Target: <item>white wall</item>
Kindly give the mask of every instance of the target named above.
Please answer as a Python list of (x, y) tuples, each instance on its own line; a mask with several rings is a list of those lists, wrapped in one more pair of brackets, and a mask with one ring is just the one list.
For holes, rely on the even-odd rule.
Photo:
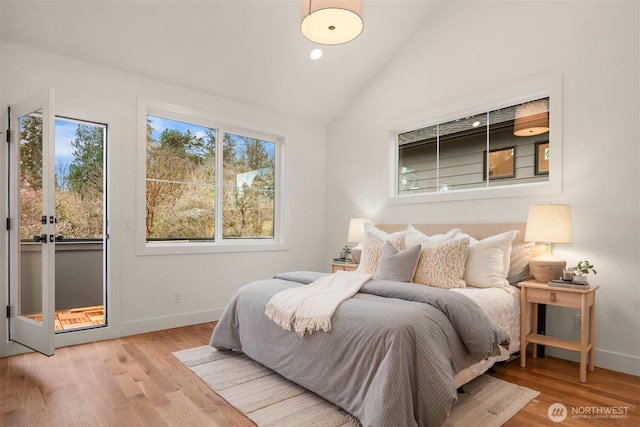
[[(10, 104), (55, 87), (57, 114), (108, 124), (110, 250), (109, 255), (110, 289), (110, 328), (92, 334), (80, 333), (56, 337), (58, 344), (119, 336), (213, 320), (219, 316), (235, 291), (249, 281), (266, 278), (278, 272), (294, 270), (329, 270), (325, 256), (325, 210), (322, 202), (325, 198), (325, 127), (299, 119), (159, 82), (5, 42), (0, 45), (2, 53), (0, 106)], [(286, 249), (282, 251), (185, 255), (136, 256), (135, 229), (127, 229), (126, 224), (135, 224), (136, 215), (145, 215), (135, 210), (136, 198), (145, 196), (136, 193), (136, 96), (163, 101), (271, 129), (281, 129), (285, 135), (284, 184)], [(0, 153), (0, 209), (6, 212), (6, 154), (4, 148)], [(0, 355), (21, 351), (18, 346), (5, 343), (3, 332), (0, 341)], [(6, 278), (3, 273), (0, 283), (0, 307), (6, 304)], [(182, 292), (182, 303), (172, 303), (175, 290)], [(6, 260), (6, 248), (2, 244), (0, 258)], [(6, 230), (0, 230), (0, 241), (6, 241)], [(6, 320), (1, 318), (0, 330), (6, 331)], [(2, 125), (6, 126), (6, 114), (2, 114)]]
[[(590, 282), (599, 285), (596, 308), (596, 366), (640, 375), (640, 277), (639, 122), (639, 15), (638, 2), (450, 2), (443, 4), (417, 34), (361, 92), (356, 100), (327, 128), (327, 224), (328, 236), (327, 257), (337, 253), (344, 244), (349, 217), (362, 215), (381, 223), (408, 223), (525, 222), (529, 204), (552, 202), (571, 204), (573, 244), (556, 246), (555, 253), (567, 259), (569, 266), (586, 257), (596, 266), (598, 273)], [(474, 107), (479, 99), (488, 103), (500, 100), (506, 89), (561, 72), (563, 83), (563, 191), (560, 195), (397, 205), (388, 204), (388, 124), (429, 111), (436, 111), (443, 115)], [(580, 335), (573, 328), (573, 310), (549, 307), (548, 333), (575, 339)], [(575, 359), (575, 353), (550, 350), (554, 354)]]

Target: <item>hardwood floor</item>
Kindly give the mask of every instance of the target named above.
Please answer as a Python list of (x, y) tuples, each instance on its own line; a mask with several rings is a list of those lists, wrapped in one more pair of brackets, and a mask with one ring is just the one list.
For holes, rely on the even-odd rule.
[[(29, 354), (0, 358), (0, 426), (214, 426), (253, 426), (251, 422), (214, 393), (190, 371), (174, 358), (171, 352), (207, 344), (215, 323), (207, 323), (187, 327), (58, 349), (55, 356), (47, 358), (38, 354)], [(609, 425), (639, 426), (640, 378), (598, 368), (587, 376), (588, 384), (578, 383), (578, 364), (552, 358), (527, 360), (527, 368), (520, 368), (517, 361), (497, 367), (494, 376), (542, 391), (540, 395), (505, 426), (528, 426), (553, 425), (546, 414), (551, 403), (562, 402), (571, 413), (571, 406), (586, 408), (626, 408), (626, 418), (610, 419), (578, 419), (569, 415), (565, 421), (556, 425), (577, 426)]]
[[(508, 422), (504, 427), (519, 427), (549, 425), (574, 426), (640, 426), (640, 377), (625, 374), (597, 367), (594, 372), (587, 372), (587, 384), (579, 383), (579, 363), (551, 357), (533, 359), (527, 356), (527, 368), (520, 368), (518, 359), (507, 364), (495, 366), (495, 377), (540, 391), (540, 395)], [(550, 422), (548, 414), (549, 407), (555, 403), (561, 403), (567, 408), (568, 414), (566, 419), (558, 424)]]

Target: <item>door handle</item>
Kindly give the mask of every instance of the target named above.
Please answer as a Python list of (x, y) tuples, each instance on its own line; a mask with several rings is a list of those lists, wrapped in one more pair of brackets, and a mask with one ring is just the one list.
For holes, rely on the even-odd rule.
[(33, 236), (33, 240), (34, 242), (38, 242), (44, 244), (48, 243), (47, 242), (47, 234), (43, 234), (41, 235), (37, 235)]

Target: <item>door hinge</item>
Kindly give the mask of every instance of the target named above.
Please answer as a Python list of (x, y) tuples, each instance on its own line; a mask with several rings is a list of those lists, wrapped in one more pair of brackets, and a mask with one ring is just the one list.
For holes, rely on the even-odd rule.
[(11, 142), (11, 106), (7, 107), (7, 123), (6, 138), (6, 142), (9, 143)]
[(11, 316), (11, 307), (12, 306), (8, 305), (6, 307), (6, 318), (10, 318)]
[(10, 218), (6, 218), (6, 229), (7, 231), (11, 230), (11, 220)]

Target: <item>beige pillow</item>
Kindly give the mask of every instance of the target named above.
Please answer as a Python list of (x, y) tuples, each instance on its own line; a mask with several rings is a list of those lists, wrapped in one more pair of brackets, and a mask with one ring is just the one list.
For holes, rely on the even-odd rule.
[(404, 240), (405, 234), (405, 230), (390, 234), (377, 228), (373, 225), (369, 223), (365, 223), (365, 236), (362, 244), (363, 246), (361, 253), (359, 265), (356, 271), (359, 272), (374, 275), (377, 269), (378, 261), (382, 253), (384, 241), (388, 240), (396, 247), (400, 250), (405, 250), (405, 244)]
[(394, 247), (400, 250), (404, 250), (404, 234), (390, 236), (389, 240), (384, 239), (375, 234), (369, 233), (365, 235), (364, 248), (362, 252), (360, 261), (357, 272), (375, 275), (378, 267), (379, 260), (382, 254), (384, 247), (386, 241), (390, 242)]
[(464, 275), (464, 280), (468, 286), (484, 288), (493, 287), (508, 287), (510, 283), (506, 280), (509, 271), (511, 250), (512, 243), (518, 233), (517, 229), (507, 232), (492, 236), (479, 241), (473, 240), (470, 244), (468, 250), (468, 255)]
[(416, 283), (445, 289), (456, 288), (465, 288), (466, 285), (463, 279), (467, 257), (467, 251), (470, 239), (466, 237), (459, 238), (438, 243), (424, 243), (421, 248), (421, 252), (420, 257), (413, 280)]
[(403, 282), (410, 282), (414, 276), (421, 251), (421, 246), (417, 245), (411, 248), (401, 251), (388, 241), (385, 241), (383, 249), (374, 278), (382, 280), (387, 280)]

